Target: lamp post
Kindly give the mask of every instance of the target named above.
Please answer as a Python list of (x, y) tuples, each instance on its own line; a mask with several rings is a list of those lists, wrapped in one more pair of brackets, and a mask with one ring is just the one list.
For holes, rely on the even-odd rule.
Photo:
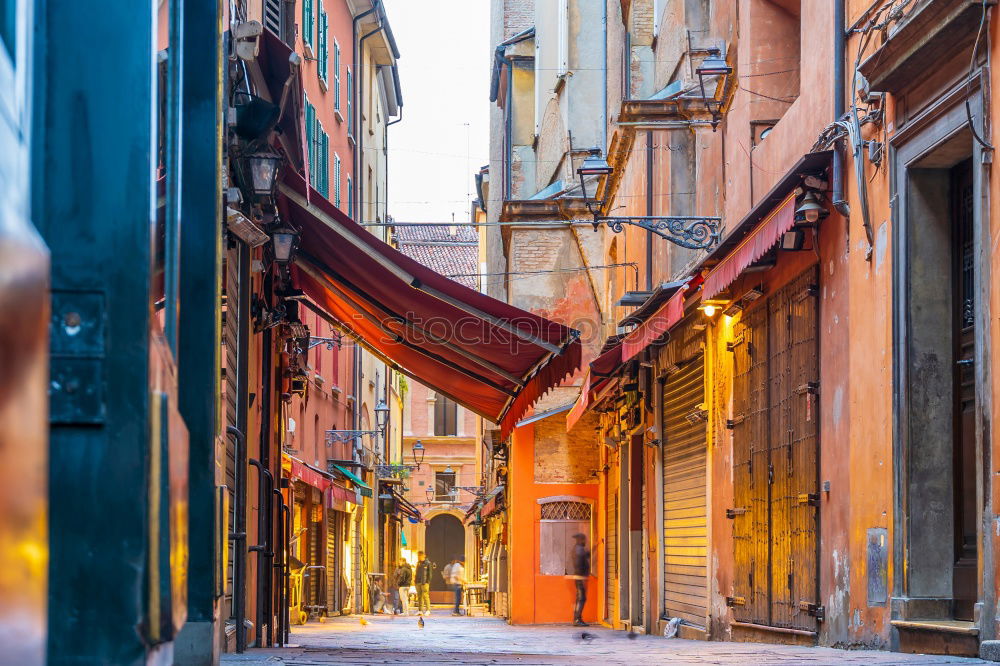
[(425, 492), (427, 499), (427, 503), (432, 503), (435, 499), (436, 492), (435, 488), (433, 486), (426, 488)]
[(426, 453), (425, 447), (420, 440), (416, 440), (412, 447), (412, 454), (414, 462), (418, 471), (420, 469)]
[(377, 427), (379, 431), (384, 431), (386, 427), (390, 410), (385, 401), (384, 400), (380, 400), (374, 409)]
[(587, 195), (587, 178), (608, 176), (615, 170), (603, 157), (601, 148), (595, 147), (590, 150), (588, 156), (577, 172), (580, 178), (582, 196), (587, 207), (593, 217), (593, 225), (595, 232), (603, 222), (615, 233), (622, 233), (625, 224), (639, 227), (651, 232), (677, 245), (690, 249), (701, 249), (710, 250), (719, 241), (719, 225), (722, 217), (692, 216), (605, 216), (601, 214), (606, 201), (602, 199), (597, 199), (596, 190), (593, 197)]

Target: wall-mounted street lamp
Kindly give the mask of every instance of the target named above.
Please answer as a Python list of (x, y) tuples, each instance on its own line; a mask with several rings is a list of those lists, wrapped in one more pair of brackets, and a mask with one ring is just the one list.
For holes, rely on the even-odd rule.
[(278, 172), (281, 165), (282, 159), (280, 155), (269, 150), (264, 150), (251, 153), (243, 157), (249, 177), (247, 184), (255, 196), (259, 199), (269, 198), (273, 195), (277, 179)]
[(436, 491), (434, 487), (428, 487), (425, 491), (426, 498), (428, 503), (431, 503), (435, 501)]
[(595, 232), (603, 222), (615, 233), (622, 233), (625, 224), (639, 227), (651, 232), (677, 245), (690, 249), (711, 249), (718, 242), (721, 217), (687, 216), (602, 216), (601, 212), (606, 202), (596, 198), (596, 190), (591, 198), (587, 192), (587, 178), (611, 175), (614, 170), (602, 155), (602, 150), (596, 147), (591, 149), (583, 164), (576, 170), (580, 178), (582, 196), (586, 205), (593, 217), (593, 225)]
[(297, 248), (299, 233), (285, 225), (271, 232), (271, 238), (275, 260), (280, 266), (287, 266), (291, 261)]
[(420, 470), (426, 453), (425, 447), (420, 440), (416, 440), (412, 447), (412, 454), (417, 470)]
[(355, 440), (366, 436), (373, 437), (384, 434), (386, 427), (390, 410), (384, 400), (380, 400), (375, 409), (376, 425), (376, 430), (329, 430), (325, 431), (327, 445), (329, 446), (334, 442), (343, 442)]
[(374, 409), (377, 427), (380, 431), (384, 431), (387, 425), (390, 409), (384, 400), (380, 400)]
[(819, 201), (814, 191), (808, 190), (805, 194), (801, 202), (796, 210), (796, 219), (811, 224), (816, 224), (819, 220), (828, 216), (830, 212)]
[[(711, 124), (714, 132), (722, 118), (721, 108), (723, 103), (715, 97), (718, 88), (733, 71), (732, 67), (728, 64), (720, 49), (709, 49), (707, 56), (696, 70), (701, 90), (701, 95), (705, 102), (706, 108), (712, 116)], [(705, 88), (705, 79), (713, 76), (720, 77), (712, 96), (707, 96)]]

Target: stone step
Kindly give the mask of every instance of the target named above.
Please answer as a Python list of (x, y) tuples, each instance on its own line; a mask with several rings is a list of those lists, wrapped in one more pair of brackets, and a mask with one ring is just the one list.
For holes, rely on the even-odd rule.
[(972, 622), (953, 620), (913, 619), (911, 620), (894, 620), (890, 623), (896, 629), (898, 637), (898, 651), (908, 653), (949, 655), (974, 657), (979, 655), (979, 630)]

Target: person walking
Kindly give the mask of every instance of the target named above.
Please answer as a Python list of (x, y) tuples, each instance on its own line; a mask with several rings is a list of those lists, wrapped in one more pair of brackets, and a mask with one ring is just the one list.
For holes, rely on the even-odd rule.
[(413, 582), (413, 571), (410, 565), (405, 559), (401, 559), (397, 568), (394, 573), (394, 587), (398, 593), (399, 607), (400, 613), (404, 615), (408, 614), (409, 606), (409, 589)]
[(418, 561), (415, 572), (414, 579), (417, 592), (417, 607), (418, 615), (430, 615), (430, 602), (429, 591), (432, 573), (434, 568), (434, 564), (426, 558), (425, 552), (419, 550), (418, 555)]
[(461, 616), (461, 606), (463, 589), (465, 581), (464, 556), (458, 556), (453, 560), (451, 565), (448, 567), (446, 579), (451, 586), (454, 592), (454, 604), (452, 616)]
[(574, 608), (574, 626), (589, 626), (582, 619), (583, 610), (586, 602), (586, 590), (587, 580), (590, 574), (590, 562), (591, 554), (586, 542), (586, 536), (581, 533), (574, 534), (575, 543), (572, 554), (573, 575), (569, 577), (575, 580), (576, 592), (576, 598)]

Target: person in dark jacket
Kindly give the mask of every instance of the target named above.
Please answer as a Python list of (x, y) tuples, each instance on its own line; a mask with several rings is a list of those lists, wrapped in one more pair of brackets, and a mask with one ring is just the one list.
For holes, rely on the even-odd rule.
[(575, 579), (576, 593), (576, 599), (574, 607), (574, 626), (588, 626), (581, 618), (586, 601), (586, 588), (587, 580), (590, 575), (590, 562), (591, 554), (586, 542), (586, 535), (578, 533), (574, 535), (575, 544), (572, 551), (572, 562), (573, 574), (571, 578)]
[(399, 565), (393, 575), (394, 582), (393, 586), (398, 592), (399, 608), (400, 612), (404, 615), (408, 614), (409, 606), (409, 589), (413, 582), (413, 571), (410, 565), (405, 559), (401, 559)]
[(418, 558), (414, 579), (417, 592), (417, 597), (418, 615), (430, 615), (430, 606), (429, 589), (432, 575), (435, 565), (426, 558), (426, 554), (422, 551), (418, 551)]

